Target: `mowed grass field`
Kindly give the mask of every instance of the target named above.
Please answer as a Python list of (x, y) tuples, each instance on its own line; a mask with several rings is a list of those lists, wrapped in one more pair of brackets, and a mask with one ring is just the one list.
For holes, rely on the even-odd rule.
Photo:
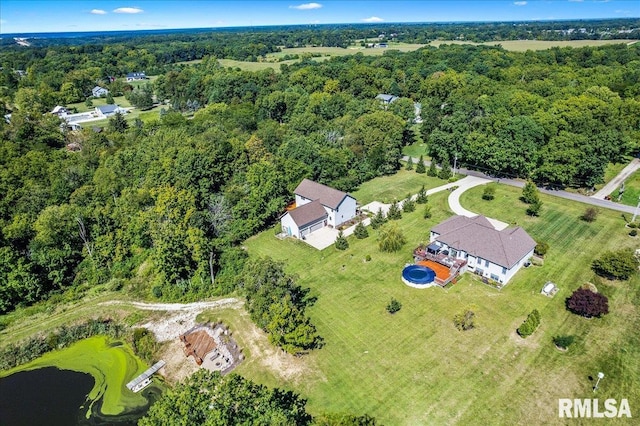
[[(412, 261), (412, 248), (428, 240), (430, 228), (451, 215), (444, 192), (429, 197), (434, 216), (423, 220), (421, 206), (397, 222), (409, 241), (400, 252), (389, 254), (378, 252), (374, 229), (366, 240), (349, 239), (350, 248), (343, 252), (330, 248), (319, 252), (298, 241), (276, 239), (272, 229), (248, 240), (245, 245), (252, 256), (269, 256), (285, 262), (287, 271), (296, 275), (298, 284), (309, 288), (318, 301), (308, 310), (326, 344), (303, 358), (309, 367), (304, 376), (286, 379), (269, 373), (255, 361), (242, 364), (236, 371), (268, 385), (289, 387), (308, 398), (308, 407), (313, 413), (332, 412), (369, 413), (386, 425), (451, 424), (553, 424), (558, 422), (558, 398), (593, 398), (591, 378), (599, 371), (606, 373), (597, 395), (601, 400), (628, 398), (634, 417), (640, 409), (640, 339), (636, 331), (640, 325), (640, 280), (637, 276), (627, 282), (601, 282), (590, 270), (591, 261), (608, 249), (638, 246), (638, 240), (628, 237), (621, 214), (603, 210), (594, 224), (578, 220), (586, 206), (542, 195), (543, 211), (540, 218), (527, 218), (524, 204), (518, 200), (521, 190), (498, 184), (494, 202), (481, 200), (482, 188), (475, 188), (464, 194), (461, 203), (469, 209), (524, 227), (534, 238), (547, 241), (550, 247), (544, 266), (525, 268), (501, 291), (486, 286), (468, 274), (450, 289), (414, 289), (404, 285), (399, 276), (404, 265)], [(354, 193), (361, 202), (389, 197), (395, 187), (399, 199), (409, 190), (416, 192), (424, 182), (428, 189), (443, 182), (410, 172), (400, 172), (398, 176), (373, 180)], [(566, 312), (564, 299), (586, 281), (595, 282), (601, 292), (609, 297), (611, 313), (603, 318), (588, 320)], [(534, 307), (542, 313), (541, 327), (525, 341), (514, 332)], [(476, 314), (477, 328), (462, 333), (453, 327), (452, 317), (470, 305)], [(576, 335), (576, 342), (566, 353), (556, 350), (551, 340), (556, 335)], [(540, 288), (550, 279), (561, 288), (553, 299), (540, 295)], [(402, 309), (393, 316), (384, 309), (392, 297), (402, 302)], [(612, 424), (632, 424), (624, 419), (607, 420)]]
[(599, 46), (624, 43), (625, 44), (633, 44), (638, 40), (577, 40), (557, 41), (535, 40), (511, 40), (490, 42), (476, 43), (468, 41), (454, 40), (435, 40), (428, 44), (437, 47), (446, 44), (469, 44), (473, 45), (500, 46), (506, 50), (510, 51), (523, 52), (529, 50), (545, 50), (554, 47), (570, 47), (577, 48), (589, 46)]
[[(345, 56), (359, 53), (368, 56), (382, 56), (386, 50), (397, 50), (403, 52), (414, 51), (427, 45), (423, 44), (398, 43), (388, 42), (388, 48), (366, 48), (359, 46), (351, 46), (347, 48), (331, 47), (316, 47), (312, 46), (293, 48), (282, 48), (281, 52), (267, 54), (263, 62), (252, 62), (227, 59), (217, 59), (223, 67), (239, 68), (245, 71), (258, 71), (270, 68), (280, 72), (280, 64), (289, 65), (299, 61), (299, 59), (286, 60), (278, 62), (278, 58), (296, 54), (300, 55), (309, 54), (322, 55), (310, 58), (316, 61), (328, 60), (333, 56)], [(525, 40), (501, 41), (481, 43), (476, 43), (468, 41), (452, 40), (436, 40), (427, 44), (434, 47), (449, 44), (461, 44), (502, 46), (506, 50), (523, 52), (529, 50), (544, 50), (554, 47), (571, 47), (598, 46), (621, 43), (628, 44), (638, 42), (634, 40), (582, 40), (560, 41)], [(198, 64), (201, 60), (179, 62), (183, 64)]]

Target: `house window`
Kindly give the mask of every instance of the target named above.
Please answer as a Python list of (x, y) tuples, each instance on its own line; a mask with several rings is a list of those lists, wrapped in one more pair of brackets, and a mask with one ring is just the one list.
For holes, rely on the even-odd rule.
[(499, 279), (499, 277), (498, 276), (494, 274), (490, 274), (490, 278), (495, 281), (498, 281)]
[(455, 249), (451, 249), (451, 254), (450, 252), (451, 257), (456, 258), (457, 258), (458, 254), (458, 251)]
[(507, 271), (507, 269), (508, 268), (504, 267), (502, 269), (502, 274), (505, 275)]
[(489, 267), (489, 261), (487, 260), (485, 260), (485, 267)]

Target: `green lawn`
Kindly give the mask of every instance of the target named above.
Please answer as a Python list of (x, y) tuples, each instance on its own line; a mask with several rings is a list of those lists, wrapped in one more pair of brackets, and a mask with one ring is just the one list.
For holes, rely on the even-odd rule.
[[(306, 376), (295, 380), (268, 374), (258, 362), (242, 364), (237, 372), (264, 383), (292, 388), (308, 399), (308, 408), (315, 413), (330, 411), (348, 411), (358, 414), (369, 413), (385, 424), (549, 424), (557, 422), (558, 398), (592, 398), (590, 378), (602, 370), (606, 375), (598, 394), (599, 398), (628, 398), (634, 415), (640, 403), (640, 341), (636, 331), (640, 323), (640, 278), (622, 283), (600, 283), (590, 270), (590, 262), (603, 251), (622, 246), (634, 247), (637, 243), (627, 235), (620, 213), (603, 210), (595, 223), (588, 224), (578, 219), (586, 206), (542, 195), (543, 211), (540, 218), (525, 217), (525, 205), (518, 200), (521, 190), (498, 184), (494, 202), (481, 200), (482, 188), (475, 188), (462, 197), (463, 206), (524, 227), (534, 238), (546, 240), (551, 247), (544, 266), (524, 269), (501, 291), (486, 286), (468, 275), (447, 291), (437, 288), (418, 290), (405, 286), (399, 278), (403, 265), (411, 261), (411, 248), (428, 240), (429, 228), (450, 215), (444, 192), (429, 197), (434, 213), (433, 219), (423, 220), (420, 207), (397, 222), (409, 240), (402, 251), (390, 255), (378, 252), (374, 230), (365, 241), (349, 237), (350, 248), (342, 253), (331, 248), (319, 252), (300, 242), (277, 240), (270, 229), (244, 243), (251, 255), (270, 256), (286, 262), (288, 272), (298, 275), (298, 283), (311, 289), (318, 302), (309, 311), (327, 345), (304, 358), (311, 367)], [(599, 290), (610, 298), (611, 313), (602, 319), (585, 320), (565, 312), (564, 299), (585, 281), (597, 281)], [(401, 196), (421, 185), (414, 172), (401, 172), (396, 176), (374, 179), (353, 194), (363, 203), (374, 198)], [(534, 335), (523, 341), (514, 331), (534, 307), (542, 313), (542, 324)], [(453, 328), (452, 317), (468, 305), (474, 305), (478, 328), (462, 333)], [(556, 350), (550, 340), (557, 334), (577, 335), (577, 342), (566, 354)], [(547, 279), (557, 283), (561, 291), (552, 299), (538, 294)], [(385, 312), (385, 306), (393, 296), (403, 304), (401, 311), (392, 316)], [(441, 183), (420, 176), (434, 187)], [(371, 255), (372, 261), (364, 263), (365, 255)]]
[(357, 190), (352, 192), (352, 194), (361, 206), (374, 201), (378, 201), (386, 203), (391, 203), (396, 199), (398, 200), (406, 198), (409, 193), (413, 195), (417, 193), (423, 185), (428, 189), (443, 185), (447, 183), (445, 180), (438, 178), (416, 173), (415, 168), (411, 171), (407, 171), (403, 169), (399, 170), (396, 174), (382, 177), (363, 183)]

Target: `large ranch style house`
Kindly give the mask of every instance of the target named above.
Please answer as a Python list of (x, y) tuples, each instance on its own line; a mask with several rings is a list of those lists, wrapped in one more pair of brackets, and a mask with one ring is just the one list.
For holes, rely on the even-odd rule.
[(313, 232), (328, 226), (335, 228), (350, 220), (356, 216), (356, 202), (355, 198), (346, 193), (305, 178), (295, 189), (295, 208), (291, 209), (281, 217), (282, 232), (287, 235), (301, 239)]
[(430, 244), (426, 247), (419, 247), (414, 251), (415, 261), (428, 260), (444, 265), (458, 265), (456, 272), (462, 273), (468, 270), (486, 279), (490, 279), (502, 285), (506, 284), (529, 260), (533, 256), (536, 243), (522, 227), (515, 227), (498, 230), (493, 227), (486, 217), (479, 215), (471, 218), (463, 216), (454, 216), (437, 225), (430, 230)]

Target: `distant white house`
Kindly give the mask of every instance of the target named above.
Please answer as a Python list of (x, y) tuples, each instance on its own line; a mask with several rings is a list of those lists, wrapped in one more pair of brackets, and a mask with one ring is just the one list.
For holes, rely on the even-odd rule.
[(97, 116), (102, 117), (109, 117), (114, 115), (119, 112), (123, 114), (127, 113), (127, 110), (118, 106), (114, 104), (109, 104), (107, 105), (95, 106), (95, 112)]
[(354, 197), (346, 193), (310, 180), (304, 179), (294, 191), (296, 204), (295, 208), (282, 215), (281, 222), (282, 231), (287, 235), (302, 239), (307, 235), (326, 226), (336, 227), (348, 221), (356, 216), (356, 201)]
[(516, 273), (533, 255), (536, 242), (520, 227), (508, 228), (501, 230), (496, 230), (491, 224), (486, 217), (478, 215), (472, 218), (461, 216), (454, 216), (435, 226), (430, 233), (430, 240), (429, 251), (440, 253), (448, 251), (448, 257), (467, 261), (466, 270), (503, 284), (507, 283)]
[(143, 72), (131, 72), (126, 75), (126, 81), (129, 82), (134, 81), (143, 80), (147, 79), (146, 74)]
[(99, 86), (95, 86), (92, 90), (92, 95), (97, 98), (99, 97), (106, 96), (109, 92), (110, 91), (106, 89)]
[(398, 99), (400, 99), (398, 97), (393, 95), (387, 94), (380, 94), (376, 96), (376, 99), (380, 101), (386, 106), (392, 103)]
[(56, 115), (60, 117), (64, 116), (68, 114), (68, 110), (63, 106), (57, 105), (59, 106), (54, 107), (54, 108), (51, 112), (51, 114)]

